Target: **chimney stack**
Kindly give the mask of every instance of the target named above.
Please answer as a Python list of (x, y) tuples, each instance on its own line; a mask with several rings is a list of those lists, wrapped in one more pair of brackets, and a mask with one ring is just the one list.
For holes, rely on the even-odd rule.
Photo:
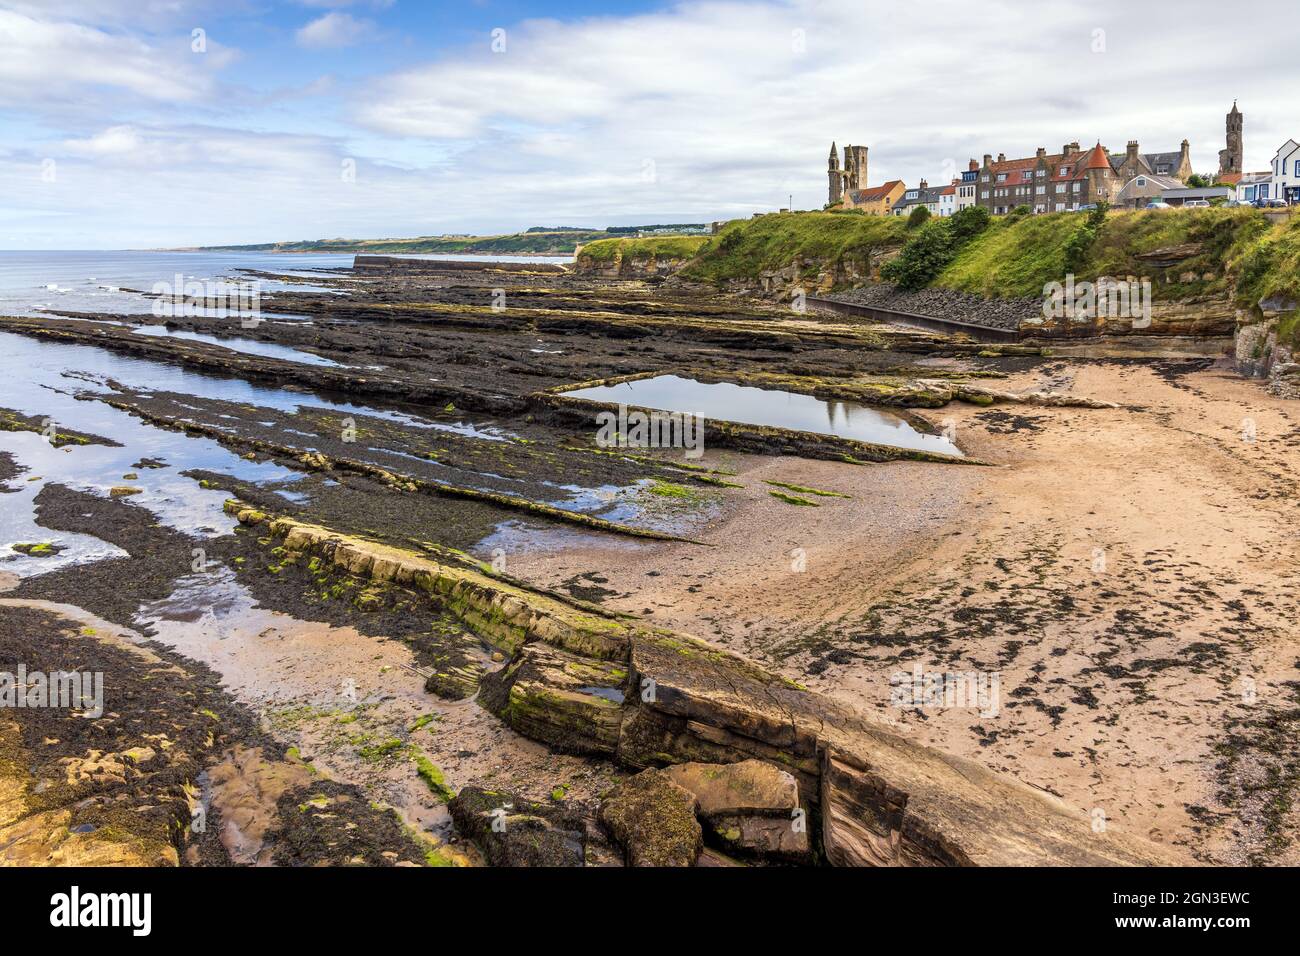
[(1002, 163), (1006, 161), (1005, 153), (1001, 152), (998, 155), (997, 162)]
[(983, 161), (983, 165), (987, 166), (991, 165), (992, 159), (991, 154), (984, 154)]
[(969, 171), (976, 171), (979, 169), (979, 165), (975, 159), (971, 157), (968, 167)]
[(927, 187), (927, 182), (924, 178), (920, 181), (919, 188), (924, 191)]

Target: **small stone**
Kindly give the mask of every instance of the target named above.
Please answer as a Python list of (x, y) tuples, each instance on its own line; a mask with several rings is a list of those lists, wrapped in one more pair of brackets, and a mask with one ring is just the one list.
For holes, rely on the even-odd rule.
[(130, 472), (123, 475), (123, 480), (133, 481), (138, 480), (138, 473)]
[(142, 489), (136, 487), (126, 486), (115, 486), (110, 489), (110, 497), (115, 498), (130, 496), (141, 493)]

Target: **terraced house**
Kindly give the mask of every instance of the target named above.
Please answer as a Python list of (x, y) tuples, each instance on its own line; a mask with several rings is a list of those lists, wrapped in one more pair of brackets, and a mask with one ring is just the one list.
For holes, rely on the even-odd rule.
[(955, 211), (956, 185), (930, 187), (926, 180), (921, 180), (917, 188), (907, 189), (893, 206), (893, 214), (899, 216), (909, 215), (918, 206), (925, 206), (932, 215), (941, 216), (951, 215)]
[(995, 159), (986, 153), (978, 175), (976, 202), (995, 215), (1005, 215), (1019, 206), (1026, 206), (1036, 213), (1076, 210), (1083, 205), (1113, 200), (1124, 180), (1113, 165), (1107, 150), (1099, 143), (1089, 150), (1081, 150), (1078, 142), (1064, 144), (1060, 153), (1050, 154), (1041, 146), (1034, 157), (1008, 160), (1003, 153)]

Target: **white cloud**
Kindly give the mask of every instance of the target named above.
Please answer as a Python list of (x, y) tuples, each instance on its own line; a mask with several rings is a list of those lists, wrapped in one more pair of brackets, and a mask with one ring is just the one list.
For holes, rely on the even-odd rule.
[(43, 103), (76, 104), (84, 94), (105, 88), (153, 102), (191, 102), (207, 94), (214, 86), (213, 74), (229, 63), (235, 53), (209, 40), (205, 55), (192, 54), (188, 34), (163, 46), (137, 37), (76, 23), (38, 19), (17, 12), (0, 10), (0, 103), (27, 108)]
[[(11, 134), (0, 146), (0, 193), (7, 207), (21, 206), (35, 241), (56, 245), (173, 245), (346, 235), (370, 236), (509, 229), (544, 223), (595, 225), (635, 221), (700, 221), (784, 206), (817, 207), (825, 200), (825, 157), (831, 140), (869, 145), (871, 180), (931, 181), (985, 152), (1031, 155), (1036, 147), (1100, 140), (1117, 150), (1134, 137), (1149, 151), (1173, 149), (1187, 136), (1197, 170), (1214, 170), (1223, 140), (1223, 114), (1236, 96), (1246, 114), (1246, 166), (1259, 169), (1296, 129), (1294, 44), (1285, 31), (1231, 30), (1210, 0), (1186, 0), (1177, 17), (1148, 18), (1125, 0), (1097, 0), (1070, 8), (1041, 4), (1030, 18), (1013, 0), (932, 0), (895, 9), (845, 0), (690, 0), (656, 13), (506, 24), (506, 52), (493, 54), (490, 35), (412, 68), (358, 82), (349, 78), (352, 55), (313, 57), (308, 71), (231, 96), (217, 85), (213, 67), (188, 54), (188, 25), (177, 31), (177, 50), (154, 35), (2, 12), (0, 30), (0, 104), (28, 108), (56, 133), (34, 144)], [(375, 3), (299, 0), (297, 8), (350, 19)], [(1272, 15), (1264, 0), (1237, 0), (1236, 23)], [(58, 159), (58, 183), (40, 182), (43, 157)], [(353, 157), (357, 181), (342, 181), (340, 164)], [(1105, 29), (1105, 53), (1092, 53), (1096, 29)], [(115, 0), (93, 0), (107, 17)], [(75, 106), (76, 122), (59, 122)]]
[(347, 13), (331, 12), (312, 21), (297, 31), (296, 38), (299, 45), (308, 48), (335, 48), (349, 46), (359, 42), (373, 34), (374, 26), (372, 21), (356, 18)]

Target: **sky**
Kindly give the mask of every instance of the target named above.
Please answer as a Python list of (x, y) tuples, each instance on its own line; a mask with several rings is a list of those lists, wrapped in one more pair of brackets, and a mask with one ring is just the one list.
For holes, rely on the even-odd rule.
[(1278, 146), (1300, 135), (1300, 66), (1289, 8), (1267, 1), (1146, 3), (1135, 0), (959, 0), (755, 0), (548, 2), (534, 0), (0, 0), (0, 249), (154, 248), (339, 237), (368, 238), (514, 231), (537, 225), (599, 226), (730, 219), (787, 206), (818, 209), (826, 201), (826, 159), (831, 141), (869, 146), (869, 181), (941, 182), (985, 153), (1025, 156), (1075, 140), (1121, 150), (1133, 138), (1148, 152), (1174, 150), (1187, 137), (1196, 171), (1213, 173), (1233, 99), (1245, 114), (1245, 167), (1265, 169)]

